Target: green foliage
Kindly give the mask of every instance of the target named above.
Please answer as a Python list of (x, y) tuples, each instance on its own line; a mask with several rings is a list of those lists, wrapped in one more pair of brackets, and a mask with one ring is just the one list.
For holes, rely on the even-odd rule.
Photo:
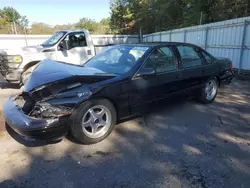
[(2, 9), (0, 9), (0, 33), (8, 34), (12, 33), (11, 34), (23, 33), (24, 32), (24, 28), (27, 28), (29, 23), (27, 17), (25, 16), (21, 16), (19, 12), (15, 9), (11, 7), (5, 7)]
[(94, 20), (86, 18), (81, 18), (79, 22), (75, 24), (75, 28), (78, 29), (86, 29), (92, 34), (110, 34), (110, 30), (109, 25), (110, 20), (109, 18), (105, 18), (103, 19), (99, 22), (97, 22)]
[(79, 22), (77, 23), (76, 23), (75, 27), (78, 29), (86, 29), (91, 33), (93, 33), (96, 29), (98, 27), (98, 23), (94, 20), (86, 18), (81, 18)]
[(19, 22), (19, 21), (21, 17), (21, 16), (17, 11), (17, 10), (11, 7), (4, 7), (2, 11), (1, 11), (6, 20), (6, 21), (10, 23), (11, 22), (17, 22), (15, 23)]
[(110, 5), (111, 13), (111, 17), (110, 26), (113, 31), (120, 34), (129, 33), (139, 33), (140, 27), (143, 33), (149, 33), (167, 30), (196, 25), (203, 24), (230, 19), (237, 18), (250, 15), (250, 4), (249, 0), (233, 0), (229, 1), (225, 0), (111, 0)]
[(42, 23), (33, 23), (29, 29), (29, 22), (26, 16), (22, 16), (18, 11), (11, 7), (5, 7), (0, 10), (0, 34), (11, 34), (15, 33), (22, 34), (26, 32), (30, 34), (51, 34), (59, 30), (78, 29), (85, 29), (89, 30), (91, 34), (138, 34), (140, 30), (144, 34), (155, 32), (168, 30), (196, 25), (203, 24), (246, 16), (250, 15), (250, 0), (168, 0), (110, 0), (110, 8), (111, 18), (104, 18), (99, 22), (85, 17), (80, 19), (77, 23), (52, 26)]

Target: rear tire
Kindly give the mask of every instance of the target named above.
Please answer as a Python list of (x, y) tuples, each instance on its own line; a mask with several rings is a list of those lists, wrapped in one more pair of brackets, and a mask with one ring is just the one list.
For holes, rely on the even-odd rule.
[(201, 88), (200, 92), (199, 101), (204, 104), (212, 103), (216, 97), (218, 92), (218, 88), (219, 84), (217, 78), (215, 77), (210, 78), (205, 84), (204, 87)]
[(114, 127), (116, 123), (116, 119), (117, 117), (115, 108), (112, 103), (105, 99), (97, 99), (93, 100), (90, 100), (83, 103), (72, 113), (71, 118), (72, 122), (71, 127), (70, 126), (72, 136), (78, 141), (84, 144), (93, 144), (101, 141), (106, 138), (110, 134)]

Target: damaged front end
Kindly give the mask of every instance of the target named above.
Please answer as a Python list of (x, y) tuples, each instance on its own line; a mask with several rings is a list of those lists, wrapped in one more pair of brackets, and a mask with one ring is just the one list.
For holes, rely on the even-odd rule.
[(79, 90), (73, 90), (83, 85), (80, 83), (67, 84), (63, 83), (58, 83), (56, 84), (52, 84), (47, 86), (43, 86), (36, 89), (30, 92), (24, 92), (19, 95), (15, 97), (14, 102), (19, 108), (21, 108), (24, 113), (25, 114), (31, 117), (41, 119), (54, 118), (58, 118), (63, 116), (67, 116), (71, 114), (75, 106), (78, 102), (82, 100), (83, 94), (87, 95), (86, 94), (90, 95), (91, 92), (84, 92), (79, 92)]
[(64, 81), (62, 82), (58, 81), (58, 82), (42, 86), (34, 89), (29, 92), (23, 92), (19, 95), (15, 97), (12, 97), (5, 102), (3, 106), (3, 110), (4, 116), (8, 126), (16, 132), (21, 135), (26, 139), (45, 140), (56, 139), (61, 138), (67, 134), (69, 130), (70, 116), (77, 105), (83, 101), (88, 99), (91, 94), (90, 90), (82, 83), (75, 82), (75, 80), (71, 81)]
[(36, 101), (26, 94), (25, 93), (21, 93), (23, 94), (17, 96), (14, 100), (14, 103), (21, 108), (23, 112), (27, 115), (31, 117), (44, 119), (49, 118), (58, 118), (62, 116), (70, 115), (71, 114), (73, 109), (69, 107), (61, 105), (52, 105), (48, 102), (44, 102)]
[(34, 107), (32, 111), (29, 114), (29, 116), (37, 118), (57, 118), (61, 116), (63, 116), (70, 115), (72, 112), (72, 108), (62, 106), (58, 105), (59, 106), (54, 106), (50, 104), (45, 102), (43, 103), (38, 102)]
[(15, 97), (12, 97), (5, 101), (3, 108), (3, 114), (8, 125), (19, 134), (31, 138), (40, 139), (44, 140), (49, 139), (60, 138), (68, 133), (71, 119), (71, 115), (78, 105), (92, 97), (92, 92), (96, 95), (100, 89), (95, 83), (101, 82), (116, 76), (104, 73), (100, 70), (70, 65), (65, 63), (55, 62), (51, 60), (43, 60), (33, 72), (25, 85), (22, 93)]

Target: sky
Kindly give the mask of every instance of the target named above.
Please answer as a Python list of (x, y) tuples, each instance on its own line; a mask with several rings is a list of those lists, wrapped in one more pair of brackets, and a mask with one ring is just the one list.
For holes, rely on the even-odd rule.
[(99, 21), (103, 18), (110, 17), (109, 0), (0, 0), (0, 9), (6, 6), (10, 6), (15, 8), (22, 16), (26, 15), (30, 23), (37, 22), (43, 22), (52, 25), (73, 23), (78, 22), (80, 18), (85, 17), (93, 19)]

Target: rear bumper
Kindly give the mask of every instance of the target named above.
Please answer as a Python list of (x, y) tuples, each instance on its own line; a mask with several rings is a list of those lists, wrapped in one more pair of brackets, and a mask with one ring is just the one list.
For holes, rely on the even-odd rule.
[(33, 118), (24, 114), (22, 110), (17, 106), (14, 104), (13, 100), (14, 98), (12, 97), (5, 102), (3, 106), (3, 113), (6, 123), (17, 133), (22, 136), (26, 139), (39, 140), (55, 140), (64, 136), (68, 133), (69, 127), (68, 123), (69, 121), (69, 116), (55, 119), (39, 119)]

